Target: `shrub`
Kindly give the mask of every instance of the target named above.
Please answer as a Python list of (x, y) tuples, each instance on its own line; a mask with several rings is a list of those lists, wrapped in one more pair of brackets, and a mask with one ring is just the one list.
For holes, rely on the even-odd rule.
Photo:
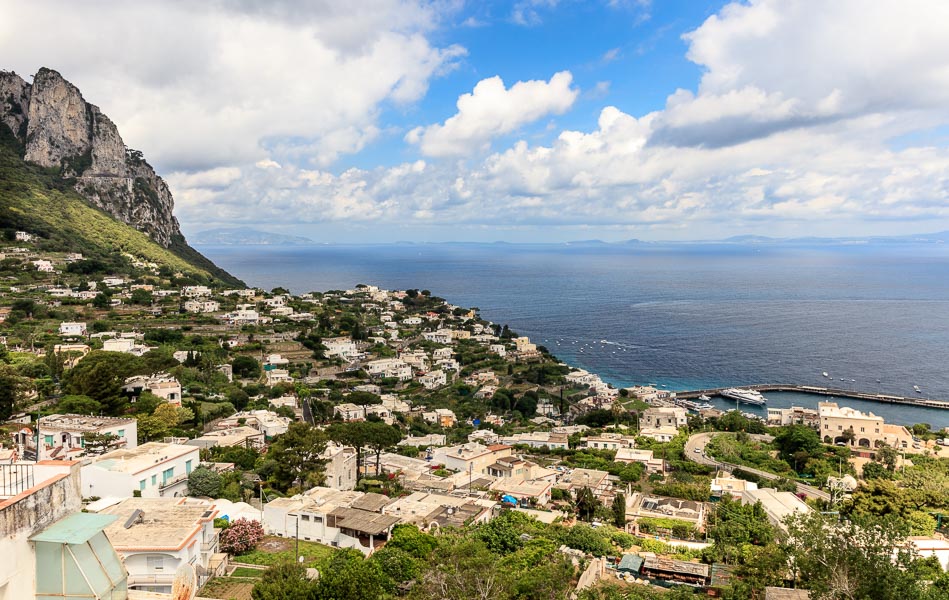
[(253, 521), (241, 518), (235, 521), (226, 529), (220, 534), (220, 547), (222, 551), (232, 554), (239, 554), (254, 549), (263, 537), (264, 533), (262, 526), (258, 521)]

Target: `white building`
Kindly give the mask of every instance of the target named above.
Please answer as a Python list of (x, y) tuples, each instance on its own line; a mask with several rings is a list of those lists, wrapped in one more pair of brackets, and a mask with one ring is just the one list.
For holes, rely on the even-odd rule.
[(642, 428), (639, 433), (640, 436), (649, 438), (661, 442), (666, 442), (670, 441), (678, 435), (678, 429), (671, 427), (660, 427), (658, 428)]
[(173, 377), (165, 372), (148, 376), (134, 376), (126, 379), (123, 391), (137, 398), (144, 392), (149, 392), (170, 404), (181, 406), (182, 400), (182, 389), (180, 383)]
[(746, 488), (741, 494), (741, 500), (743, 504), (753, 504), (760, 501), (769, 521), (775, 526), (786, 532), (785, 518), (793, 514), (806, 514), (813, 510), (792, 492), (780, 492), (770, 488), (750, 489)]
[(264, 434), (249, 426), (239, 426), (231, 428), (211, 431), (199, 437), (186, 441), (186, 445), (195, 446), (199, 448), (224, 447), (230, 446), (261, 449), (265, 445)]
[(347, 337), (337, 337), (335, 338), (326, 338), (322, 340), (322, 345), (326, 348), (325, 355), (328, 358), (340, 358), (346, 361), (351, 361), (359, 358), (361, 354), (356, 343), (351, 339)]
[(445, 372), (441, 370), (435, 370), (419, 377), (418, 380), (426, 389), (435, 389), (443, 386), (447, 384), (447, 376)]
[(630, 447), (617, 449), (614, 459), (615, 462), (629, 463), (639, 463), (645, 465), (647, 473), (661, 473), (665, 472), (665, 461), (661, 458), (655, 458), (653, 450), (637, 449)]
[(389, 358), (370, 361), (365, 364), (366, 371), (371, 376), (386, 378), (395, 378), (401, 381), (406, 381), (411, 380), (413, 375), (411, 366), (401, 359)]
[[(137, 447), (137, 420), (133, 418), (103, 417), (69, 414), (55, 414), (39, 418), (37, 426), (40, 443), (39, 460), (62, 459), (72, 460), (86, 452), (85, 441), (90, 434), (107, 434), (115, 436), (108, 449), (126, 448), (131, 449)], [(29, 449), (35, 446), (35, 438), (21, 431), (17, 435), (24, 448)]]
[(297, 496), (276, 499), (264, 505), (264, 528), (268, 534), (291, 538), (317, 542), (334, 547), (345, 548), (355, 548), (368, 556), (387, 541), (393, 527), (402, 520), (397, 516), (385, 515), (380, 512), (391, 500), (385, 496), (352, 491), (344, 491), (323, 487), (317, 487)]
[(263, 433), (268, 441), (271, 439), (286, 432), (292, 420), (267, 410), (252, 410), (239, 412), (219, 422), (217, 426), (218, 429), (232, 427), (245, 424)]
[(452, 330), (448, 329), (441, 329), (434, 332), (424, 332), (422, 335), (425, 340), (432, 342), (446, 345), (451, 344), (453, 339)]
[(36, 268), (37, 272), (42, 272), (51, 273), (55, 272), (54, 267), (51, 261), (47, 260), (35, 260), (31, 262)]
[(85, 336), (87, 332), (87, 325), (83, 322), (62, 322), (59, 327), (59, 334), (62, 336)]
[(531, 433), (520, 433), (502, 437), (500, 443), (511, 445), (527, 445), (534, 448), (538, 448), (545, 447), (553, 449), (568, 449), (568, 436), (562, 433), (544, 432), (533, 432)]
[(401, 446), (432, 447), (445, 446), (447, 442), (447, 436), (443, 434), (430, 434), (423, 436), (410, 436), (402, 440), (397, 444)]
[(183, 496), (187, 493), (187, 478), (191, 471), (199, 465), (199, 448), (195, 446), (150, 442), (131, 449), (115, 450), (94, 458), (83, 466), (81, 470), (83, 496), (130, 498), (136, 490), (145, 498)]
[(39, 598), (63, 598), (67, 589), (78, 598), (125, 598), (126, 575), (120, 560), (102, 531), (115, 518), (80, 513), (81, 499), (78, 462), (56, 461), (36, 463), (13, 463), (0, 465), (0, 520), (4, 523), (3, 534), (0, 538), (0, 555), (4, 562), (0, 574), (0, 600), (15, 600)]
[(185, 311), (193, 313), (210, 313), (217, 312), (220, 308), (220, 303), (212, 300), (187, 300), (183, 306)]
[(212, 524), (219, 513), (214, 504), (199, 500), (186, 498), (130, 498), (102, 510), (99, 514), (117, 516), (116, 520), (106, 527), (105, 531), (115, 550), (122, 558), (128, 573), (128, 589), (170, 594), (177, 569), (186, 563), (194, 566), (198, 576), (199, 588), (208, 580), (212, 555), (218, 552), (219, 532)]
[(468, 441), (480, 443), (486, 445), (490, 445), (499, 443), (500, 439), (499, 435), (493, 431), (488, 429), (479, 429), (468, 435)]
[(186, 286), (181, 289), (181, 294), (183, 297), (192, 298), (208, 296), (212, 295), (212, 290), (206, 286)]
[(329, 442), (321, 458), (326, 461), (324, 471), (326, 487), (341, 490), (352, 490), (356, 483), (357, 477), (356, 452), (354, 448), (349, 446), (342, 446), (333, 442)]
[(615, 433), (604, 433), (599, 435), (586, 437), (582, 441), (580, 447), (583, 448), (603, 450), (617, 450), (621, 448), (631, 448), (635, 446), (635, 438)]

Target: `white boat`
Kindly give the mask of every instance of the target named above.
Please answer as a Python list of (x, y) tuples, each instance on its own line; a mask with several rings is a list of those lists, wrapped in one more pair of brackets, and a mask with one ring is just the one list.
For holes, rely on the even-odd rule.
[(754, 390), (748, 390), (737, 388), (728, 388), (719, 393), (721, 396), (735, 400), (742, 403), (760, 406), (766, 404), (766, 398), (764, 397), (758, 392)]
[(918, 385), (914, 385), (913, 387), (915, 392), (917, 393), (921, 393), (921, 390)]
[(700, 395), (697, 399), (703, 402), (708, 402), (710, 399), (710, 397), (704, 394)]
[(702, 403), (704, 404), (699, 404), (695, 407), (699, 410), (707, 410), (715, 408), (713, 407), (715, 406), (710, 403)]
[(828, 372), (824, 371), (823, 373), (822, 371), (822, 376), (826, 378), (830, 377), (829, 376)]

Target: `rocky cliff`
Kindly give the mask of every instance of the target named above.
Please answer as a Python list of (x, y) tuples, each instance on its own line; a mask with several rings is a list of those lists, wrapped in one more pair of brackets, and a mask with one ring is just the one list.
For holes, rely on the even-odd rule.
[(166, 184), (138, 152), (126, 147), (114, 123), (96, 106), (85, 101), (79, 90), (54, 70), (43, 68), (35, 75), (31, 85), (13, 72), (0, 71), (0, 127), (6, 126), (23, 148), (23, 158), (27, 161), (45, 167), (59, 170), (63, 177), (74, 179), (76, 190), (91, 203), (105, 212), (145, 233), (166, 248), (183, 243), (178, 222), (173, 215), (173, 198)]

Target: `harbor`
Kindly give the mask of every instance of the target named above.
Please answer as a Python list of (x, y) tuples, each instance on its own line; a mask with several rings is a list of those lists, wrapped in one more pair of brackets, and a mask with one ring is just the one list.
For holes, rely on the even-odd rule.
[[(907, 405), (926, 408), (949, 410), (949, 401), (878, 393), (866, 392), (836, 388), (794, 384), (758, 384), (745, 386), (732, 386), (736, 389), (750, 390), (761, 393), (768, 392), (793, 392), (839, 398), (847, 398), (880, 403), (900, 405)], [(734, 388), (710, 388), (698, 390), (676, 391), (676, 398), (683, 400), (690, 400), (697, 399), (701, 396), (722, 396), (725, 391)]]

